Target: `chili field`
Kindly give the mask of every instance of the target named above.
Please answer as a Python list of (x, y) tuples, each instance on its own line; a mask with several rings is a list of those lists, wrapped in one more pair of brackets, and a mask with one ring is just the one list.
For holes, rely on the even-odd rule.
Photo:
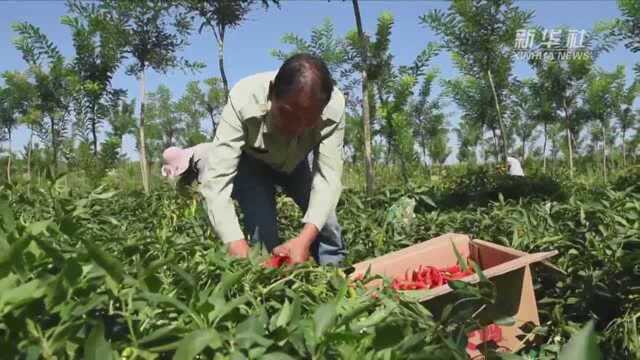
[[(0, 187), (0, 345), (3, 359), (183, 359), (202, 358), (225, 359), (466, 359), (467, 334), (481, 326), (472, 316), (482, 306), (496, 300), (491, 283), (485, 280), (473, 285), (451, 279), (457, 300), (437, 318), (427, 308), (393, 289), (391, 279), (384, 279), (387, 286), (375, 292), (347, 279), (344, 268), (318, 266), (312, 263), (274, 269), (262, 266), (268, 255), (255, 249), (248, 260), (230, 259), (212, 233), (203, 206), (196, 194), (179, 195), (166, 185), (150, 195), (103, 186), (89, 192), (74, 186), (70, 175), (50, 180), (46, 186), (30, 187), (22, 183)], [(517, 354), (499, 354), (487, 349), (487, 358), (530, 359), (597, 359), (640, 359), (639, 325), (640, 309), (640, 190), (629, 176), (602, 188), (574, 182), (557, 183), (547, 178), (520, 179), (475, 173), (471, 176), (420, 185), (380, 188), (372, 196), (356, 189), (346, 189), (337, 209), (349, 250), (347, 264), (373, 257), (449, 232), (459, 232), (526, 251), (558, 250), (560, 254), (551, 261), (562, 271), (537, 269), (535, 283), (542, 325), (530, 331), (535, 341)], [(278, 198), (283, 237), (294, 235), (300, 214), (288, 199)], [(403, 203), (411, 203), (411, 211), (397, 215), (394, 211)]]

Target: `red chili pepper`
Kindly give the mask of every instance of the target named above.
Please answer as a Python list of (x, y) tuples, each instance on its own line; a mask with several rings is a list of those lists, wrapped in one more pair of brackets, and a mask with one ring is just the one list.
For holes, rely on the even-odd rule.
[(424, 289), (426, 286), (423, 282), (407, 280), (394, 279), (392, 283), (392, 287), (396, 290), (411, 290)]
[(480, 333), (481, 341), (484, 342), (489, 341), (493, 341), (497, 343), (503, 340), (502, 335), (501, 328), (495, 324), (491, 324), (482, 329)]
[(266, 261), (264, 262), (263, 266), (264, 266), (268, 268), (278, 268), (285, 264), (290, 265), (292, 264), (292, 259), (288, 256), (272, 255), (272, 257)]
[(456, 265), (439, 269), (432, 266), (424, 266), (420, 265), (417, 270), (413, 270), (410, 275), (408, 270), (405, 272), (404, 279), (400, 278), (395, 278), (392, 285), (395, 290), (411, 290), (427, 288), (432, 288), (444, 285), (451, 280), (458, 280), (474, 273), (473, 268), (469, 267), (466, 271), (462, 271), (459, 265)]
[(470, 350), (476, 350), (481, 343), (489, 342), (493, 342), (497, 344), (503, 340), (502, 332), (500, 327), (494, 324), (491, 324), (482, 329), (476, 330), (467, 334), (467, 337), (470, 339), (474, 338), (477, 334), (481, 338), (479, 343), (468, 342), (467, 347)]

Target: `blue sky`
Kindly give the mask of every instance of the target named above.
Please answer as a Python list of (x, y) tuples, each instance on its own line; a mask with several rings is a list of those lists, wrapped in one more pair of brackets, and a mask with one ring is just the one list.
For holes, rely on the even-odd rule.
[[(344, 34), (355, 25), (351, 1), (293, 0), (283, 0), (280, 9), (273, 8), (266, 12), (259, 8), (251, 13), (248, 20), (239, 28), (231, 31), (226, 35), (225, 68), (230, 84), (252, 73), (276, 69), (280, 63), (269, 54), (272, 49), (283, 47), (280, 40), (285, 33), (292, 32), (307, 38), (311, 28), (322, 23), (325, 18), (331, 19), (340, 35)], [(40, 27), (61, 50), (66, 57), (74, 55), (69, 29), (59, 22), (66, 10), (64, 1), (1, 1), (0, 6), (0, 71), (25, 69), (25, 63), (11, 42), (15, 35), (11, 30), (11, 23), (25, 21)], [(373, 1), (361, 0), (362, 21), (366, 32), (375, 32), (376, 19), (384, 10), (394, 14), (395, 20), (391, 44), (396, 64), (409, 64), (429, 41), (439, 40), (429, 29), (420, 24), (419, 16), (433, 9), (446, 9), (449, 4), (443, 1)], [(520, 1), (516, 3), (522, 8), (535, 11), (533, 23), (551, 29), (563, 26), (573, 29), (591, 29), (596, 22), (615, 18), (620, 15), (615, 1), (550, 1)], [(161, 83), (167, 85), (176, 98), (181, 95), (187, 82), (220, 75), (217, 64), (217, 48), (213, 34), (206, 32), (192, 35), (190, 46), (181, 54), (189, 60), (204, 62), (207, 66), (201, 73), (194, 74), (175, 71), (164, 75), (151, 72), (147, 75), (147, 90), (152, 91)], [(607, 70), (613, 70), (617, 64), (626, 65), (628, 80), (632, 79), (632, 67), (640, 58), (619, 45), (615, 50), (599, 58), (598, 65)], [(440, 69), (442, 78), (449, 79), (459, 75), (450, 60), (449, 53), (443, 53), (433, 60), (433, 65)], [(136, 97), (138, 92), (136, 80), (121, 69), (113, 81), (115, 87), (127, 89), (131, 97)], [(533, 75), (525, 61), (516, 61), (514, 68), (515, 75), (523, 78)], [(26, 129), (19, 129), (13, 143), (14, 149), (22, 149), (28, 140)], [(133, 146), (133, 139), (125, 139), (125, 149), (132, 159), (137, 158)], [(448, 109), (451, 125), (456, 126), (458, 116), (455, 107), (451, 105)]]

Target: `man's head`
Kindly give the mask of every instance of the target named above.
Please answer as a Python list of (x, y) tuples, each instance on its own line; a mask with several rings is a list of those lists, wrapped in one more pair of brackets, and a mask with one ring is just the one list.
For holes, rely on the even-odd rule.
[(317, 126), (320, 122), (322, 113), (331, 98), (334, 82), (326, 65), (320, 58), (307, 54), (297, 54), (286, 60), (280, 68), (275, 78), (270, 84), (269, 93), (272, 117), (277, 131), (286, 136), (291, 137), (299, 136), (306, 130)]

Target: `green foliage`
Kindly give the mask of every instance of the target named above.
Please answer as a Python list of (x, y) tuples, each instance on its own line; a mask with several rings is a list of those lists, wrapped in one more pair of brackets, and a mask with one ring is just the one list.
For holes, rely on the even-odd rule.
[(79, 79), (77, 75), (63, 57), (58, 49), (41, 31), (38, 27), (27, 23), (18, 23), (13, 25), (13, 29), (19, 34), (13, 41), (16, 48), (21, 51), (23, 58), (29, 66), (28, 76), (26, 78), (14, 75), (11, 84), (19, 86), (21, 90), (30, 89), (24, 93), (17, 94), (24, 109), (28, 107), (30, 109), (28, 113), (22, 111), (31, 128), (43, 142), (51, 143), (51, 162), (55, 172), (58, 166), (58, 157), (61, 147), (70, 125), (70, 115)]
[(197, 81), (192, 81), (187, 84), (184, 95), (175, 103), (175, 107), (180, 123), (184, 124), (183, 135), (180, 143), (186, 147), (193, 146), (199, 143), (206, 142), (207, 138), (202, 131), (202, 122), (207, 112), (206, 106), (207, 104), (205, 95), (200, 88)]
[(275, 49), (271, 51), (272, 56), (282, 61), (297, 53), (309, 53), (317, 56), (324, 60), (330, 71), (340, 83), (342, 92), (348, 92), (352, 91), (356, 81), (352, 78), (354, 70), (348, 66), (348, 51), (344, 39), (336, 35), (334, 26), (330, 18), (326, 18), (322, 24), (311, 29), (311, 34), (308, 41), (293, 33), (287, 33), (282, 36), (281, 42), (293, 49), (291, 51), (277, 50)]
[(214, 135), (217, 127), (217, 118), (226, 102), (226, 98), (221, 79), (216, 77), (206, 79), (203, 81), (207, 88), (204, 101), (204, 106), (211, 121), (212, 133), (211, 139)]
[[(461, 76), (455, 79), (444, 80), (445, 94), (451, 98), (458, 106), (462, 112), (460, 125), (456, 131), (460, 145), (459, 158), (468, 161), (475, 161), (476, 156), (475, 153), (484, 133), (486, 119), (493, 110), (486, 105), (491, 103), (491, 91), (487, 84), (471, 76)], [(494, 156), (497, 156), (497, 149), (494, 149)]]
[(75, 103), (76, 122), (74, 127), (78, 130), (90, 133), (94, 157), (98, 152), (98, 133), (100, 125), (108, 115), (109, 98), (122, 91), (111, 88), (111, 81), (124, 57), (123, 53), (124, 39), (119, 36), (117, 29), (109, 25), (98, 14), (95, 6), (91, 5), (86, 6), (77, 0), (71, 0), (67, 2), (71, 14), (63, 16), (62, 23), (66, 25), (71, 29), (75, 55), (72, 66), (78, 77), (79, 84), (77, 85)]
[(448, 11), (433, 10), (421, 17), (421, 22), (428, 26), (441, 36), (444, 48), (450, 51), (457, 68), (465, 75), (471, 77), (480, 82), (474, 89), (481, 90), (473, 97), (484, 97), (483, 101), (466, 102), (461, 99), (456, 101), (471, 118), (478, 118), (480, 127), (487, 126), (495, 135), (497, 130), (501, 129), (499, 138), (503, 145), (508, 141), (506, 131), (496, 107), (503, 108), (508, 96), (513, 59), (515, 55), (513, 46), (517, 31), (525, 27), (533, 16), (532, 12), (519, 9), (512, 0), (489, 1), (473, 0), (456, 0), (451, 3)]
[[(6, 256), (0, 257), (0, 313), (3, 325), (0, 329), (0, 344), (8, 357), (18, 357), (22, 354), (45, 357), (90, 358), (192, 358), (200, 353), (203, 357), (284, 358), (350, 358), (354, 356), (370, 358), (406, 358), (463, 359), (466, 340), (462, 335), (479, 326), (471, 317), (458, 316), (437, 320), (422, 306), (388, 288), (377, 291), (375, 296), (361, 285), (349, 283), (341, 269), (304, 264), (283, 271), (261, 267), (264, 256), (256, 250), (248, 260), (231, 259), (212, 237), (205, 210), (195, 198), (178, 198), (169, 190), (147, 196), (137, 193), (119, 193), (100, 188), (87, 193), (68, 187), (66, 176), (29, 195), (22, 186), (3, 188), (0, 222), (0, 246)], [(477, 311), (488, 301), (475, 286), (461, 286), (459, 304), (452, 313), (467, 314)]]
[[(544, 118), (551, 115), (545, 102), (545, 98), (538, 95), (539, 85), (533, 80), (526, 80), (521, 83), (514, 84), (513, 89), (513, 106), (507, 113), (509, 118), (508, 125), (511, 134), (515, 135), (518, 139), (521, 147), (520, 158), (524, 160), (527, 156), (528, 144), (530, 148), (536, 142), (537, 138), (536, 130), (540, 124), (550, 120)], [(515, 142), (511, 141), (512, 145)]]
[(629, 189), (635, 189), (635, 191), (640, 191), (640, 166), (634, 166), (632, 167), (626, 168), (618, 173), (616, 177), (613, 181), (613, 186), (618, 190), (623, 191)]
[(432, 164), (443, 165), (450, 153), (450, 149), (448, 146), (448, 136), (449, 130), (446, 126), (446, 120), (445, 116), (442, 112), (441, 98), (430, 99), (433, 84), (437, 76), (437, 71), (430, 71), (424, 78), (417, 98), (412, 104), (412, 114), (415, 122), (414, 129), (414, 133), (418, 138), (418, 142), (422, 150), (424, 159), (427, 159), (427, 152)]
[[(447, 232), (458, 232), (530, 252), (556, 250), (561, 253), (551, 261), (566, 273), (561, 274), (538, 267), (536, 292), (542, 325), (533, 331), (543, 346), (535, 346), (521, 351), (524, 358), (553, 359), (558, 357), (562, 345), (581, 328), (583, 324), (594, 318), (596, 330), (601, 334), (597, 341), (607, 358), (634, 359), (639, 357), (637, 338), (639, 306), (637, 293), (638, 279), (637, 275), (638, 223), (640, 216), (640, 198), (637, 192), (632, 192), (564, 180), (559, 184), (543, 177), (530, 179), (517, 177), (485, 179), (477, 172), (470, 173), (452, 168), (450, 178), (409, 188), (397, 186), (397, 182), (390, 181), (372, 196), (363, 198), (358, 191), (347, 190), (339, 206), (339, 214), (350, 251), (349, 256), (356, 260), (386, 253)], [(393, 232), (391, 227), (384, 229), (384, 213), (378, 209), (388, 208), (405, 196), (416, 199), (415, 219), (407, 229)], [(478, 201), (467, 208), (450, 208), (442, 201), (452, 195), (452, 188), (466, 186), (467, 195), (459, 191), (459, 200)], [(482, 199), (477, 195), (487, 188), (494, 191), (491, 199)], [(463, 179), (457, 185), (452, 179)]]
[(204, 66), (199, 63), (191, 63), (176, 54), (188, 45), (188, 38), (192, 25), (188, 15), (176, 7), (173, 2), (102, 1), (94, 10), (90, 4), (81, 7), (82, 13), (94, 12), (96, 17), (102, 22), (109, 32), (114, 34), (121, 42), (125, 54), (129, 55), (133, 61), (127, 68), (127, 74), (138, 76), (149, 68), (161, 73), (165, 73), (172, 68), (200, 69)]
[[(618, 0), (618, 6), (622, 14), (622, 16), (614, 20), (613, 26), (611, 29), (611, 34), (617, 39), (623, 41), (626, 48), (635, 53), (640, 52), (640, 30), (637, 25), (640, 18), (640, 6), (635, 0)], [(635, 68), (636, 74), (640, 74), (640, 64), (636, 64)]]

